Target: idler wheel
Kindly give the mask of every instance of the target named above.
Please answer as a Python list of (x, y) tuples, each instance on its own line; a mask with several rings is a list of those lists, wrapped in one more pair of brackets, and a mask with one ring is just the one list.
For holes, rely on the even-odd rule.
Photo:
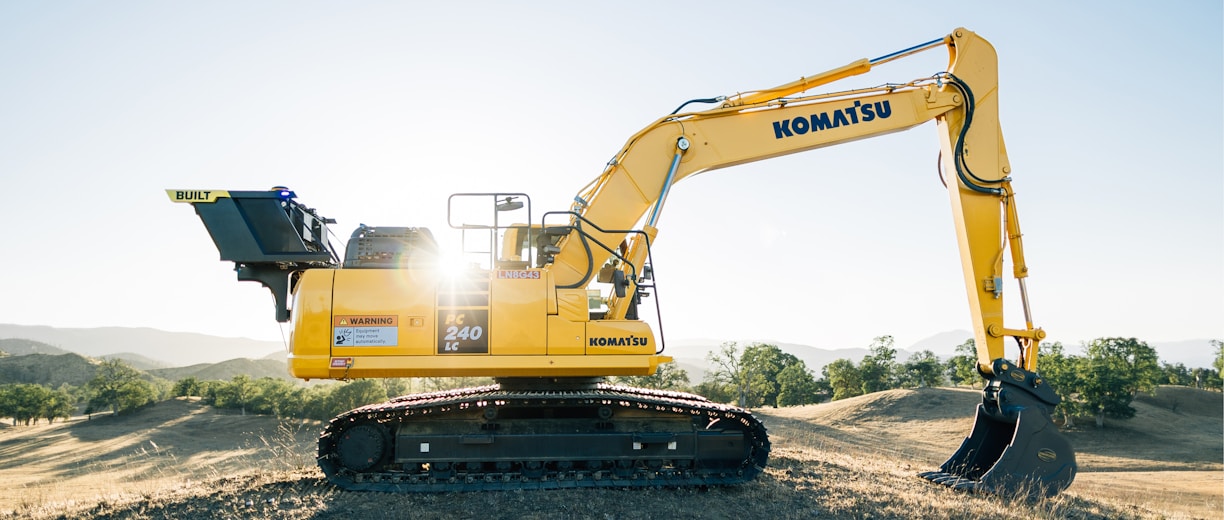
[(342, 433), (336, 443), (335, 453), (341, 466), (357, 472), (365, 471), (380, 465), (390, 451), (390, 438), (383, 426), (371, 423), (364, 423), (352, 427)]

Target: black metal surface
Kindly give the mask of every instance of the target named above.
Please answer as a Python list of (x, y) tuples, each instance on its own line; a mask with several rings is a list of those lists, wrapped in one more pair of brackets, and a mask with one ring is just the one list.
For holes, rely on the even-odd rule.
[(1055, 393), (1036, 374), (997, 360), (993, 376), (983, 391), (983, 403), (978, 406), (973, 429), (957, 451), (936, 471), (923, 473), (919, 476), (935, 483), (963, 490), (1013, 496), (1048, 497), (1058, 494), (1073, 482), (1077, 467), (1074, 451), (1067, 440), (1057, 430), (1050, 417), (1053, 407), (1059, 401)]
[(221, 197), (212, 203), (194, 203), (193, 206), (204, 224), (218, 249), (221, 259), (242, 264), (285, 262), (335, 264), (334, 257), (326, 243), (326, 225), (330, 220), (318, 216), (314, 211), (280, 195), (276, 192), (244, 191), (230, 191), (228, 197)]
[[(332, 420), (319, 439), (318, 463), (331, 483), (347, 490), (391, 492), (426, 492), (587, 487), (647, 487), (736, 484), (752, 480), (765, 468), (770, 445), (763, 425), (744, 409), (713, 403), (696, 395), (601, 384), (592, 389), (564, 389), (535, 391), (502, 389), (500, 385), (409, 396), (352, 410)], [(391, 451), (370, 455), (371, 450), (345, 446), (346, 433), (358, 429), (361, 436), (369, 436), (365, 427), (377, 423), (396, 433)], [(376, 457), (382, 462), (364, 469), (348, 463), (341, 449), (357, 453), (359, 462)]]
[(292, 193), (285, 190), (268, 191), (229, 191), (227, 197), (219, 197), (212, 203), (197, 202), (192, 204), (218, 249), (222, 261), (234, 261), (238, 280), (259, 282), (271, 291), (274, 297), (277, 322), (288, 322), (290, 317), (288, 305), (292, 273), (312, 267), (335, 267), (338, 262), (326, 239), (326, 225), (335, 221), (320, 216), (313, 210), (295, 202)]
[(346, 430), (336, 441), (336, 456), (340, 465), (354, 471), (365, 471), (384, 463), (389, 447), (390, 438), (384, 426), (374, 423), (368, 423), (357, 425)]

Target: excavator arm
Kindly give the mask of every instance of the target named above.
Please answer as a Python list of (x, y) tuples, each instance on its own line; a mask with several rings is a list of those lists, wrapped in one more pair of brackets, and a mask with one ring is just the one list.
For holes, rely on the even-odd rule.
[[(630, 235), (594, 231), (574, 232), (559, 243), (551, 268), (559, 286), (587, 284), (604, 258), (592, 258), (582, 244), (584, 238), (611, 245), (628, 240), (628, 261), (618, 268), (628, 271), (640, 268), (648, 240), (653, 239), (669, 190), (682, 179), (712, 170), (898, 132), (935, 120), (939, 129), (944, 171), (957, 173), (949, 192), (973, 316), (979, 364), (989, 374), (993, 360), (1004, 357), (1004, 339), (1011, 335), (1026, 343), (1022, 366), (1031, 371), (1036, 369), (1036, 356), (1027, 354), (1045, 334), (1028, 322), (1023, 330), (1003, 326), (1002, 264), (1006, 230), (1018, 279), (1027, 277), (1009, 176), (1010, 170), (998, 120), (996, 54), (987, 41), (962, 28), (945, 38), (874, 60), (862, 60), (776, 88), (726, 98), (721, 107), (707, 111), (670, 115), (658, 120), (630, 138), (604, 171), (576, 197), (574, 213), (604, 229), (629, 230), (644, 220), (644, 234)], [(948, 71), (929, 78), (874, 88), (797, 97), (783, 97), (871, 70), (871, 66), (937, 46), (946, 46), (952, 58)], [(624, 318), (628, 297), (610, 296), (608, 318)], [(633, 272), (625, 272), (625, 279), (634, 280)]]
[[(923, 475), (930, 480), (956, 487), (996, 491), (1013, 490), (1020, 482), (1051, 496), (1070, 484), (1076, 469), (1073, 451), (1048, 419), (1059, 398), (1037, 373), (1038, 345), (1046, 333), (1033, 325), (1027, 297), (1027, 272), (1007, 155), (998, 116), (997, 56), (991, 44), (963, 27), (944, 38), (872, 60), (866, 59), (771, 89), (722, 98), (718, 109), (664, 116), (631, 137), (599, 176), (575, 197), (570, 232), (558, 242), (550, 267), (558, 286), (584, 287), (607, 258), (596, 257), (590, 243), (623, 244), (624, 253), (613, 263), (630, 288), (609, 295), (607, 319), (623, 319), (633, 303), (635, 287), (669, 192), (678, 181), (704, 172), (901, 131), (935, 120), (940, 140), (941, 164), (950, 201), (974, 330), (979, 370), (988, 382), (974, 430), (959, 452), (938, 471)], [(873, 88), (812, 95), (798, 95), (812, 88), (866, 72), (876, 65), (936, 47), (945, 47), (949, 54), (948, 70), (931, 77)], [(1023, 329), (1004, 325), (1003, 260), (1009, 248), (1025, 317)], [(1007, 361), (1005, 342), (1011, 336), (1020, 348), (1015, 362)], [(603, 232), (632, 229), (640, 223), (643, 233)]]

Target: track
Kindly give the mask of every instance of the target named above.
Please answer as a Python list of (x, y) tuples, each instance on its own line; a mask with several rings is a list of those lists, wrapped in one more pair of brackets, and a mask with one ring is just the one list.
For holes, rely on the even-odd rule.
[(516, 390), (497, 385), (406, 396), (352, 410), (333, 419), (319, 438), (318, 463), (330, 482), (346, 490), (386, 492), (436, 492), (493, 490), (613, 487), (667, 487), (724, 485), (748, 482), (760, 473), (768, 460), (769, 442), (764, 426), (744, 409), (715, 403), (692, 394), (599, 384), (580, 389)]

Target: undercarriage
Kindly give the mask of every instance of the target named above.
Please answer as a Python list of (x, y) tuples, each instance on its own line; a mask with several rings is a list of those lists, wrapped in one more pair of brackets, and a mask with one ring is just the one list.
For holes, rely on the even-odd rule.
[(594, 379), (527, 379), (501, 379), (497, 385), (410, 395), (351, 410), (332, 420), (319, 439), (318, 463), (330, 482), (344, 489), (387, 492), (417, 492), (594, 487), (669, 487), (736, 484), (754, 479), (765, 467), (770, 447), (764, 426), (744, 409), (716, 403), (692, 394), (610, 385)]

